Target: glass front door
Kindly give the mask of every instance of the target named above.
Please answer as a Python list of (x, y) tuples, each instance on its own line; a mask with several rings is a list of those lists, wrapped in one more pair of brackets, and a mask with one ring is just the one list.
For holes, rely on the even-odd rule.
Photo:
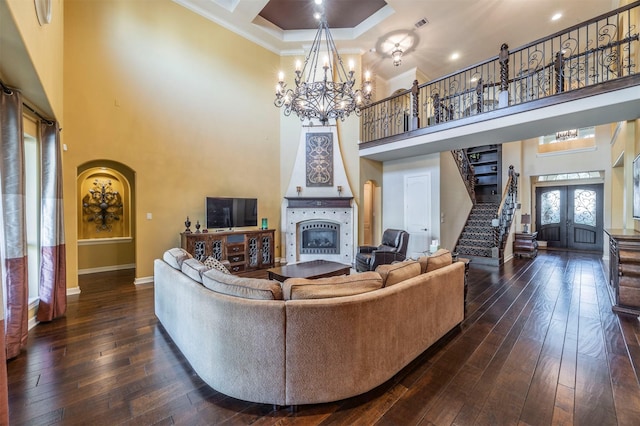
[(547, 246), (551, 248), (560, 248), (577, 250), (602, 251), (603, 241), (603, 185), (586, 185), (541, 187), (536, 189), (536, 228), (538, 232), (538, 240), (547, 242)]

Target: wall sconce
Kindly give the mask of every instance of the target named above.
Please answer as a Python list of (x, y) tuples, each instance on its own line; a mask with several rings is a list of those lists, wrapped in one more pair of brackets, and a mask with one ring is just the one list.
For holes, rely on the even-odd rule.
[(337, 188), (337, 190), (340, 197), (343, 189), (342, 186), (338, 185)]
[(529, 233), (528, 226), (531, 222), (531, 218), (530, 214), (522, 214), (521, 217), (521, 223), (523, 226), (523, 233)]
[(296, 186), (296, 191), (298, 196), (300, 196), (301, 190), (302, 192), (302, 187), (300, 186)]

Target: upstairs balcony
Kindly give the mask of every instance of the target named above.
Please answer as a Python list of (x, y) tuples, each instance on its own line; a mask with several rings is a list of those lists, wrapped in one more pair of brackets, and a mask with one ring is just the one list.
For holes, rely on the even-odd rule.
[(640, 1), (631, 4), (513, 50), (505, 44), (497, 48), (498, 54), (486, 61), (421, 85), (416, 80), (412, 88), (362, 108), (360, 156), (381, 161), (468, 147), (526, 139), (569, 129), (640, 118), (640, 76), (637, 65), (640, 57)]

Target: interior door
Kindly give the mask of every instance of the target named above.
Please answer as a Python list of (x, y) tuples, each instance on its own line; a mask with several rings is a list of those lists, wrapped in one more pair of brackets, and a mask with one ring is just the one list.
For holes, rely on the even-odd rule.
[(422, 175), (405, 176), (405, 218), (406, 230), (410, 234), (407, 252), (407, 257), (417, 257), (424, 254), (428, 249), (430, 244), (431, 214), (431, 179), (430, 174), (420, 174)]
[(538, 240), (547, 242), (547, 247), (577, 250), (602, 251), (603, 241), (603, 184), (595, 185), (581, 185), (542, 187), (536, 189), (536, 229), (538, 233)]

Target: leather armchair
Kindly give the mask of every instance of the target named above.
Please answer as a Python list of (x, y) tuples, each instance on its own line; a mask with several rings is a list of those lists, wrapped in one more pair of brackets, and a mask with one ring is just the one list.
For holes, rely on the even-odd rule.
[(405, 260), (406, 256), (409, 235), (405, 230), (388, 229), (384, 231), (381, 244), (378, 246), (360, 246), (356, 255), (356, 271), (361, 272), (375, 270), (378, 265), (386, 264), (390, 264), (396, 261), (400, 261)]

